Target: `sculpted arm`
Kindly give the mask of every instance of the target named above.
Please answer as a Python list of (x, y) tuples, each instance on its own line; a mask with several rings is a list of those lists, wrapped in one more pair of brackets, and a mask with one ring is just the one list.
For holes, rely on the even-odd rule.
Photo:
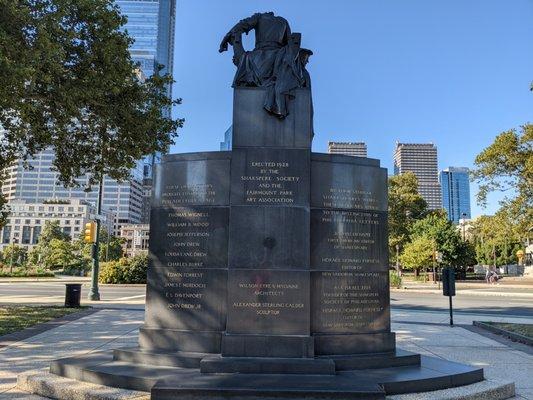
[(228, 48), (228, 44), (233, 45), (233, 38), (237, 35), (244, 33), (248, 34), (248, 32), (256, 27), (259, 20), (261, 14), (257, 13), (252, 16), (244, 19), (238, 22), (224, 37), (220, 45), (219, 52), (225, 52)]

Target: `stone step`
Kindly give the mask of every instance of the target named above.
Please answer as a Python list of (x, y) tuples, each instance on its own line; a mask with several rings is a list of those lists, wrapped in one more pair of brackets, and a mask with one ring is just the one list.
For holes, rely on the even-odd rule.
[[(53, 374), (40, 371), (29, 371), (18, 376), (17, 387), (25, 392), (59, 400), (83, 399), (88, 400), (150, 400), (150, 394), (146, 392), (138, 392), (114, 388), (107, 386), (86, 383), (71, 379), (60, 377)], [(478, 400), (482, 399), (501, 400), (507, 399), (515, 396), (515, 383), (490, 380), (480, 382), (458, 388), (448, 389), (429, 392), (387, 396), (386, 400), (418, 400), (422, 399), (447, 400)], [(340, 399), (344, 397), (336, 397)]]
[(114, 349), (113, 356), (114, 361), (122, 361), (139, 364), (174, 367), (191, 368), (200, 368), (200, 361), (205, 357), (209, 355), (208, 353), (186, 352), (159, 352), (151, 350), (143, 349), (139, 347), (132, 347), (128, 348)]
[(416, 365), (347, 371), (339, 371), (331, 375), (327, 374), (221, 373), (202, 373), (199, 369), (149, 365), (123, 361), (114, 361), (111, 352), (101, 352), (54, 361), (51, 366), (51, 372), (66, 377), (92, 383), (136, 390), (151, 391), (153, 400), (163, 400), (179, 398), (198, 399), (218, 399), (225, 396), (251, 397), (265, 400), (272, 398), (274, 391), (278, 399), (291, 398), (353, 399), (382, 399), (387, 395), (437, 390), (472, 384), (483, 380), (483, 370), (478, 368), (451, 362), (437, 358), (422, 356), (420, 365)]
[[(174, 376), (181, 369), (174, 367), (158, 366), (138, 364), (122, 361), (114, 361), (112, 353), (104, 352), (100, 352), (81, 356), (56, 360), (51, 363), (50, 372), (65, 377), (91, 383), (127, 389), (142, 391), (149, 391), (155, 385), (157, 381)], [(198, 369), (187, 369), (187, 371), (196, 371), (198, 374)]]
[(398, 349), (394, 352), (388, 353), (380, 353), (364, 355), (352, 355), (330, 356), (322, 356), (322, 358), (334, 361), (336, 370), (339, 371), (358, 370), (384, 368), (405, 366), (416, 365), (420, 365), (421, 359), (419, 354)]
[(259, 374), (296, 374), (319, 375), (331, 375), (335, 374), (335, 363), (331, 360), (326, 359), (304, 358), (276, 358), (254, 357), (223, 357), (219, 355), (211, 355), (204, 358), (200, 363), (200, 371), (203, 373), (236, 373)]

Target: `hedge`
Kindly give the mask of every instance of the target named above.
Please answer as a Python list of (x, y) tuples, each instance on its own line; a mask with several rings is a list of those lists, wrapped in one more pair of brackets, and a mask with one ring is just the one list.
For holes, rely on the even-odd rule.
[(148, 259), (147, 255), (138, 255), (131, 258), (122, 258), (118, 261), (112, 261), (100, 264), (99, 281), (100, 283), (111, 284), (141, 284), (146, 283), (146, 278), (148, 263)]

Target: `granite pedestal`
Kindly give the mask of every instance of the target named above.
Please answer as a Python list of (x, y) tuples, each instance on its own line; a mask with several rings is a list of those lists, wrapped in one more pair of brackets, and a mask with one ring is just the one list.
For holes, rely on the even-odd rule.
[(310, 90), (296, 89), (286, 120), (280, 120), (262, 111), (263, 88), (236, 88), (234, 102), (233, 151), (168, 155), (156, 169), (152, 199), (150, 247), (145, 325), (140, 330), (139, 347), (93, 357), (58, 360), (52, 364), (52, 372), (69, 377), (133, 389), (150, 390), (154, 399), (221, 397), (233, 395), (254, 398), (384, 398), (385, 394), (432, 390), (472, 383), (484, 379), (482, 370), (397, 350), (390, 322), (387, 228), (387, 171), (374, 159), (311, 153), (312, 111)]

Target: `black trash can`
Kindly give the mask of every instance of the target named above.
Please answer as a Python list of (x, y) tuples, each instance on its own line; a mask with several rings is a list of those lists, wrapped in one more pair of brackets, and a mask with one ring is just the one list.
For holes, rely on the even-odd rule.
[(80, 307), (81, 291), (81, 284), (66, 284), (65, 303), (65, 307)]

